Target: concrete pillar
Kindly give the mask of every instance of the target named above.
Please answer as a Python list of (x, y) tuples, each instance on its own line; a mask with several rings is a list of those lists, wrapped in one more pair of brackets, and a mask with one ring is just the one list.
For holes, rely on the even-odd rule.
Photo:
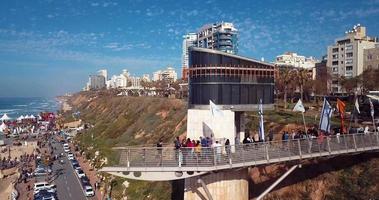
[(216, 173), (212, 173), (202, 176), (185, 179), (185, 185), (184, 200), (203, 200), (208, 199), (207, 195), (200, 183), (197, 182), (200, 177), (205, 183), (211, 195), (214, 200), (222, 199), (243, 200), (247, 200), (249, 195), (248, 188), (248, 168), (242, 169), (233, 169), (220, 171)]

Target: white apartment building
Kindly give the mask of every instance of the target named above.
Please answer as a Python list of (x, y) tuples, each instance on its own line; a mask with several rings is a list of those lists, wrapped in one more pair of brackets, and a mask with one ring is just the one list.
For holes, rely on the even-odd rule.
[(297, 68), (311, 69), (315, 67), (315, 63), (316, 63), (319, 61), (313, 57), (306, 57), (293, 52), (285, 52), (284, 54), (277, 56), (274, 64), (278, 66), (289, 66)]
[(364, 67), (364, 50), (367, 49), (374, 48), (377, 42), (377, 38), (371, 38), (366, 35), (366, 27), (362, 26), (359, 24), (354, 26), (351, 30), (345, 32), (345, 36), (341, 38), (337, 38), (333, 45), (328, 46), (327, 61), (327, 66), (332, 76), (332, 80), (330, 90), (331, 93), (344, 93), (346, 92), (341, 86), (338, 80), (340, 77), (353, 78), (363, 73)]
[(130, 77), (130, 72), (129, 74), (128, 70), (124, 69), (121, 74), (117, 75), (113, 75), (109, 81), (107, 81), (107, 88), (126, 88), (128, 85), (128, 81)]
[(170, 67), (168, 67), (168, 68), (164, 70), (160, 70), (153, 73), (153, 81), (159, 81), (163, 80), (167, 81), (174, 82), (177, 80), (177, 74), (174, 68)]
[(197, 42), (196, 46), (201, 48), (205, 48), (217, 50), (227, 52), (225, 53), (237, 54), (238, 50), (238, 30), (235, 28), (233, 23), (225, 22), (209, 24), (203, 26), (197, 33)]
[(197, 34), (195, 33), (189, 33), (183, 36), (182, 51), (182, 67), (187, 68), (189, 67), (189, 48), (193, 46), (196, 46), (197, 40)]
[(106, 69), (102, 69), (98, 71), (98, 75), (104, 76), (104, 77), (107, 82), (108, 78), (108, 74)]
[(151, 80), (150, 79), (150, 75), (148, 74), (143, 74), (141, 79), (146, 82), (150, 82)]

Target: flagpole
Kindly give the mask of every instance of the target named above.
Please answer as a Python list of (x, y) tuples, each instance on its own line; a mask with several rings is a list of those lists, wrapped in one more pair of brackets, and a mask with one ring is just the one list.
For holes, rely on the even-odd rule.
[(304, 126), (305, 131), (306, 135), (308, 135), (307, 132), (305, 119), (304, 114), (304, 112), (302, 112), (301, 111), (302, 115)]
[(355, 109), (356, 110), (354, 105), (354, 108), (350, 118), (349, 127), (347, 131), (349, 133), (350, 133), (351, 125), (353, 117), (355, 113)]

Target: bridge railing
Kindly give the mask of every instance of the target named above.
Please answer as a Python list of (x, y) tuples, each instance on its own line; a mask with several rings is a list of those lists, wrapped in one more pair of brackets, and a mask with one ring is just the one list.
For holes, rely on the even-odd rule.
[(128, 147), (119, 149), (120, 155), (119, 166), (134, 168), (132, 167), (144, 168), (159, 167), (163, 168), (168, 167), (190, 167), (194, 168), (209, 167), (214, 167), (241, 164), (239, 165), (275, 162), (305, 158), (339, 154), (360, 151), (370, 150), (379, 148), (379, 141), (378, 134), (373, 133), (367, 134), (346, 134), (338, 136), (334, 135), (321, 138), (305, 139), (300, 139), (281, 141), (264, 142), (236, 145), (216, 147), (186, 148), (175, 149), (174, 147)]

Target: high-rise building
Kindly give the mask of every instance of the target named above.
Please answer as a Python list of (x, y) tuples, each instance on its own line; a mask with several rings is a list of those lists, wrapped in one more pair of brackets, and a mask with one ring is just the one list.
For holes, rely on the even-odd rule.
[(365, 49), (364, 52), (364, 67), (363, 65), (364, 70), (371, 69), (379, 69), (379, 44), (376, 44), (375, 48), (369, 49)]
[(209, 24), (203, 26), (197, 33), (197, 42), (196, 47), (205, 48), (222, 51), (228, 53), (237, 54), (238, 50), (238, 30), (234, 27), (233, 23), (223, 22), (219, 23)]
[(105, 77), (102, 75), (90, 75), (89, 78), (89, 89), (91, 90), (95, 90), (102, 89), (106, 87)]
[(332, 93), (345, 93), (346, 91), (341, 86), (339, 81), (341, 77), (350, 78), (356, 77), (362, 73), (364, 69), (363, 65), (364, 59), (364, 50), (367, 49), (374, 48), (377, 42), (377, 38), (373, 38), (366, 35), (366, 27), (362, 26), (359, 24), (354, 26), (351, 30), (345, 32), (345, 36), (341, 38), (337, 38), (333, 45), (328, 46), (327, 61), (327, 66), (330, 72), (332, 77), (332, 81), (330, 91)]
[(102, 69), (98, 71), (98, 75), (104, 76), (105, 80), (107, 81), (108, 80), (107, 71), (106, 69)]
[(183, 36), (182, 53), (182, 67), (187, 68), (188, 68), (189, 64), (189, 48), (193, 46), (196, 46), (197, 42), (197, 34), (195, 33), (189, 33)]
[(237, 54), (238, 50), (238, 30), (234, 27), (233, 23), (222, 22), (220, 23), (209, 24), (202, 26), (197, 33), (189, 33), (183, 36), (182, 53), (182, 79), (186, 81), (188, 77), (189, 55), (189, 47), (197, 47), (210, 49), (217, 50), (232, 54)]

